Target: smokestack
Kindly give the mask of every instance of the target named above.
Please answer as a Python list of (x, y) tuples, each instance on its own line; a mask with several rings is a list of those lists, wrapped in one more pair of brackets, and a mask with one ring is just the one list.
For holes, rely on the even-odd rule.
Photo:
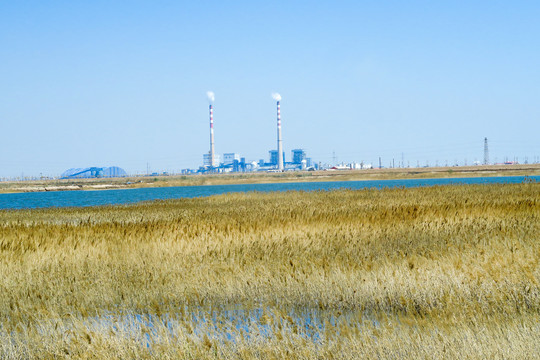
[(214, 150), (214, 131), (213, 112), (213, 107), (211, 103), (209, 106), (210, 127), (210, 166), (214, 168), (214, 157), (215, 159)]
[(210, 129), (210, 149), (209, 153), (210, 157), (210, 168), (214, 167), (215, 162), (214, 143), (214, 139), (213, 118), (213, 107), (212, 105), (215, 99), (215, 94), (211, 91), (207, 91), (207, 96), (209, 103), (209, 107)]
[(278, 163), (278, 168), (281, 172), (282, 171), (284, 170), (283, 157), (283, 145), (281, 127), (281, 121), (280, 106), (280, 102), (278, 99), (277, 104), (277, 141)]
[(284, 170), (283, 157), (283, 147), (281, 129), (281, 120), (280, 107), (281, 95), (278, 93), (272, 93), (272, 96), (275, 101), (276, 99), (277, 105), (277, 140), (278, 170), (282, 171)]

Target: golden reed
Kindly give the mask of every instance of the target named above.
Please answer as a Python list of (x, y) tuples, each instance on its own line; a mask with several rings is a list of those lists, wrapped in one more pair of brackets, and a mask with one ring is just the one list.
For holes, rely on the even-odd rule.
[(149, 202), (126, 206), (0, 211), (0, 358), (291, 358), (535, 358), (540, 352), (540, 183), (517, 184), (441, 186), (421, 188), (375, 190), (229, 194), (207, 198)]

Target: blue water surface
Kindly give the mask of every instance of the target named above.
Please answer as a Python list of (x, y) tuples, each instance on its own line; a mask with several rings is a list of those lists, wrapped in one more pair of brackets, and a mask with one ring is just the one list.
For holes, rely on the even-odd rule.
[(520, 183), (527, 180), (540, 181), (540, 176), (511, 176), (507, 177), (442, 178), (434, 179), (375, 180), (371, 181), (345, 181), (311, 182), (274, 183), (262, 184), (220, 185), (191, 186), (129, 189), (115, 190), (69, 191), (0, 194), (0, 209), (17, 209), (59, 207), (78, 207), (134, 203), (142, 201), (185, 198), (205, 197), (224, 193), (257, 191), (261, 192), (282, 191), (305, 191), (328, 190), (344, 188), (353, 189), (395, 187), (412, 187), (457, 184)]

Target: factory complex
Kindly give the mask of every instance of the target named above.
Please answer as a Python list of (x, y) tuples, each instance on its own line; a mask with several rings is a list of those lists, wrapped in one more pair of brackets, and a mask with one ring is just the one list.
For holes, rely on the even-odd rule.
[[(273, 92), (272, 97), (276, 103), (276, 148), (268, 150), (268, 159), (248, 160), (239, 153), (232, 152), (217, 154), (215, 150), (214, 115), (214, 104), (215, 97), (213, 92), (209, 91), (207, 95), (209, 102), (209, 128), (210, 142), (209, 151), (202, 156), (202, 164), (196, 169), (184, 169), (179, 172), (183, 174), (205, 174), (259, 172), (270, 172), (328, 170), (349, 170), (372, 169), (373, 165), (362, 162), (358, 163), (354, 162), (349, 164), (338, 164), (335, 158), (331, 165), (317, 163), (307, 156), (305, 149), (299, 147), (291, 150), (291, 155), (288, 162), (283, 145), (281, 109), (281, 95)], [(110, 177), (123, 177), (128, 176), (124, 170), (115, 166), (109, 167), (98, 167), (74, 168), (66, 170), (60, 177), (64, 179)], [(490, 164), (489, 158), (488, 139), (484, 138), (484, 165)], [(147, 163), (147, 175), (169, 175), (169, 172), (150, 172)], [(402, 152), (402, 160), (397, 167), (410, 167), (408, 162), (406, 166)], [(378, 169), (383, 168), (381, 157), (379, 157)], [(395, 168), (394, 158), (388, 167)], [(518, 163), (516, 158), (516, 162), (505, 162), (504, 164)], [(480, 161), (473, 164), (480, 165)], [(416, 167), (420, 167), (419, 161)], [(454, 166), (458, 166), (456, 161)]]
[(295, 149), (291, 151), (291, 161), (286, 162), (285, 152), (282, 152), (281, 162), (282, 164), (280, 169), (277, 150), (270, 150), (268, 162), (263, 159), (256, 161), (248, 161), (238, 153), (226, 153), (221, 157), (218, 155), (214, 155), (214, 161), (212, 165), (210, 153), (203, 154), (203, 165), (195, 172), (201, 172), (206, 173), (211, 172), (215, 173), (238, 172), (246, 172), (261, 171), (274, 172), (300, 170), (314, 170), (318, 168), (317, 164), (312, 164), (311, 158), (306, 158), (306, 153), (304, 149)]
[[(215, 97), (213, 92), (208, 91), (207, 95), (209, 102), (209, 122), (210, 148), (208, 152), (203, 154), (202, 165), (197, 169), (185, 169), (181, 170), (180, 174), (197, 174), (220, 173), (243, 172), (278, 172), (302, 170), (317, 170), (321, 168), (321, 164), (314, 163), (311, 158), (307, 157), (305, 150), (301, 148), (293, 149), (289, 162), (283, 149), (282, 129), (280, 104), (281, 96), (275, 92), (271, 95), (276, 102), (277, 134), (277, 143), (276, 149), (268, 150), (268, 159), (248, 160), (237, 153), (225, 153), (221, 156), (215, 152), (214, 115), (214, 104)], [(65, 171), (61, 174), (60, 178), (65, 179), (88, 178), (115, 177), (125, 177), (129, 175), (122, 169), (116, 166), (106, 167), (95, 167), (77, 168), (72, 168)], [(153, 172), (147, 171), (147, 175), (157, 176), (158, 175), (169, 175), (169, 172)], [(347, 169), (359, 168), (355, 166), (351, 167), (347, 166)]]
[(294, 149), (291, 153), (291, 161), (287, 162), (283, 148), (281, 116), (281, 110), (280, 105), (281, 97), (277, 92), (271, 95), (276, 102), (277, 112), (277, 149), (269, 150), (268, 162), (263, 159), (256, 161), (248, 161), (238, 153), (224, 153), (222, 157), (215, 153), (214, 130), (214, 111), (213, 104), (215, 97), (213, 92), (209, 91), (207, 94), (209, 102), (210, 148), (208, 153), (203, 154), (203, 165), (196, 171), (185, 170), (184, 172), (211, 173), (240, 172), (266, 171), (273, 172), (278, 172), (298, 170), (314, 170), (320, 167), (316, 164), (312, 164), (312, 160), (306, 156), (306, 151), (303, 149)]

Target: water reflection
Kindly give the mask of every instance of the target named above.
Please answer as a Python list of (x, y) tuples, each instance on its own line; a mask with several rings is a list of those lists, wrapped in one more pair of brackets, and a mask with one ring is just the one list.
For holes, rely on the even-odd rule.
[(239, 306), (233, 307), (190, 310), (186, 307), (175, 313), (153, 314), (105, 314), (101, 316), (89, 318), (83, 321), (87, 329), (94, 332), (122, 334), (130, 338), (137, 338), (144, 346), (151, 347), (153, 343), (174, 339), (183, 339), (200, 340), (206, 338), (222, 343), (244, 341), (263, 341), (273, 339), (281, 340), (282, 338), (294, 336), (316, 343), (338, 338), (345, 334), (341, 332), (362, 331), (363, 327), (373, 328), (380, 326), (377, 317), (358, 310), (290, 309), (286, 311), (274, 308), (264, 307), (246, 309)]

